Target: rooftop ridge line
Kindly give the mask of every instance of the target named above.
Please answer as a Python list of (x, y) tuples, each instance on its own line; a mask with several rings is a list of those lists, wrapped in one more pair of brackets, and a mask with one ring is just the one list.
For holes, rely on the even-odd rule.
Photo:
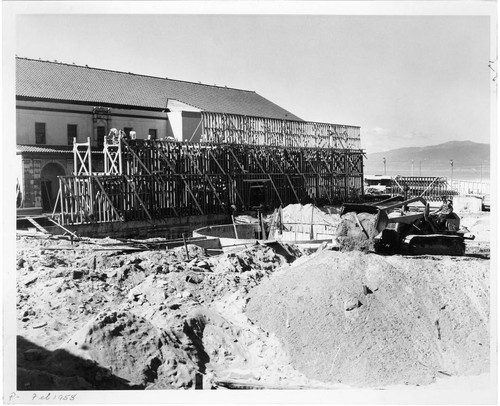
[(167, 78), (149, 75), (127, 72), (109, 69), (99, 68), (80, 65), (74, 64), (73, 63), (57, 62), (47, 60), (35, 59), (26, 57), (22, 57), (16, 56), (16, 59), (21, 59), (36, 62), (40, 62), (53, 64), (58, 65), (64, 65), (72, 67), (76, 67), (84, 69), (89, 69), (122, 74), (125, 75), (130, 75), (143, 77), (164, 80), (169, 81), (186, 83), (214, 88), (233, 90), (250, 93), (256, 93), (255, 91), (224, 86), (211, 85), (204, 83), (199, 83), (191, 81)]

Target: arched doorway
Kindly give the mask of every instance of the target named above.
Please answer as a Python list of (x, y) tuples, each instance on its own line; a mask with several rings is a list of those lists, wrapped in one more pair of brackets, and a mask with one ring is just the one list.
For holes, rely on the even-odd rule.
[(65, 170), (60, 164), (56, 163), (47, 163), (43, 168), (41, 172), (41, 187), (42, 207), (44, 211), (52, 211), (56, 202), (57, 196), (59, 189), (59, 183), (58, 176), (65, 176)]

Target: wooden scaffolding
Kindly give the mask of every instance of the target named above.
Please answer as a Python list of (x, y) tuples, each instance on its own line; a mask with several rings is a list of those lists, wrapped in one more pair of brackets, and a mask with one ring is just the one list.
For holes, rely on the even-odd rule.
[(405, 195), (409, 198), (420, 196), (425, 198), (430, 201), (441, 201), (443, 195), (445, 196), (457, 194), (457, 192), (452, 190), (446, 177), (431, 177), (397, 176), (392, 178), (391, 187), (391, 195)]
[(347, 149), (360, 149), (360, 127), (326, 123), (285, 120), (223, 113), (201, 112), (201, 142), (275, 146)]
[(122, 138), (104, 140), (104, 173), (91, 172), (91, 163), (86, 160), (90, 145), (75, 144), (75, 171), (73, 175), (60, 177), (60, 211), (57, 215), (59, 223), (63, 225), (136, 220), (149, 220), (162, 218), (195, 215), (230, 213), (232, 209), (245, 210), (251, 206), (252, 188), (257, 184), (261, 187), (264, 205), (270, 209), (294, 203), (332, 204), (357, 200), (363, 195), (363, 151), (359, 149), (345, 148), (262, 145), (235, 143), (194, 143), (159, 140), (131, 140)]

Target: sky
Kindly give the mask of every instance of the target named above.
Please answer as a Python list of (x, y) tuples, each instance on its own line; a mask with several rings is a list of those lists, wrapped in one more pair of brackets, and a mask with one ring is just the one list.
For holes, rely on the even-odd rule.
[(490, 141), (490, 100), (492, 85), (492, 71), (488, 66), (491, 54), (489, 17), (485, 16), (389, 15), (241, 15), (96, 14), (37, 14), (17, 16), (15, 52), (19, 56), (176, 79), (253, 90), (305, 120), (361, 126), (362, 146), (368, 154), (402, 147), (432, 145), (454, 140)]

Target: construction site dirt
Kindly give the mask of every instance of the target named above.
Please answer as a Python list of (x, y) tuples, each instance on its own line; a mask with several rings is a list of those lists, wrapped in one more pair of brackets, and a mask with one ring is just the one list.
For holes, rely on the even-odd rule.
[[(192, 245), (160, 250), (134, 249), (118, 240), (84, 238), (78, 241), (35, 234), (17, 234), (17, 390), (184, 389), (289, 389), (390, 388), (399, 385), (419, 386), (434, 385), (458, 377), (486, 380), (490, 369), (490, 228), (489, 213), (460, 213), (462, 222), (477, 238), (468, 242), (465, 256), (430, 256), (380, 255), (372, 252), (332, 250), (324, 246), (313, 250), (286, 243), (287, 257), (260, 242), (231, 252), (209, 255), (205, 249)], [(325, 214), (337, 219), (339, 214)]]

